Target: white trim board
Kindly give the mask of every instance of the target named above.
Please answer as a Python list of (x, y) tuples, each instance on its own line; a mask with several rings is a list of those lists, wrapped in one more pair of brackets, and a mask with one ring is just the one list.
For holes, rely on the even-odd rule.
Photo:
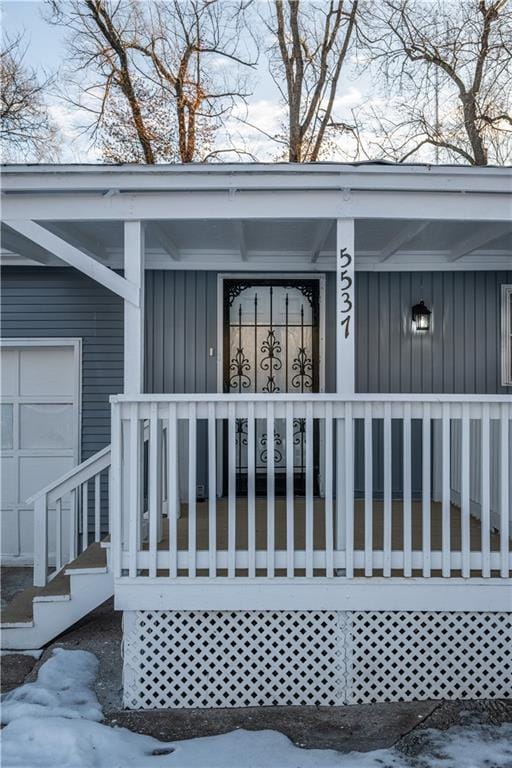
[(502, 284), (501, 289), (501, 303), (500, 307), (501, 319), (500, 335), (501, 361), (501, 382), (502, 386), (512, 387), (512, 284)]

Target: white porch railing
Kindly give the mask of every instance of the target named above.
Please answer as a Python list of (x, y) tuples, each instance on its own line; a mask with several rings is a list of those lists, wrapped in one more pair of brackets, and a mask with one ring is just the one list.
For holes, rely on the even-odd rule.
[[(277, 576), (319, 578), (366, 576), (509, 577), (512, 564), (510, 541), (511, 519), (511, 442), (512, 404), (510, 398), (492, 396), (362, 395), (345, 398), (329, 395), (165, 395), (117, 396), (112, 398), (112, 557), (115, 577), (183, 579), (197, 576), (270, 579)], [(297, 494), (293, 440), (296, 421), (300, 420), (304, 435), (303, 485)], [(263, 495), (257, 495), (262, 469), (257, 466), (256, 435), (274, 435), (274, 441), (267, 439)], [(245, 425), (244, 483), (242, 490), (236, 473), (240, 419)], [(197, 501), (197, 485), (206, 485), (206, 501)], [(276, 481), (282, 472), (284, 496), (277, 495)], [(144, 448), (145, 432), (148, 437), (148, 452)]]
[[(27, 500), (28, 505), (34, 503), (34, 586), (44, 586), (67, 563), (76, 558), (79, 548), (84, 551), (91, 542), (89, 534), (89, 521), (94, 513), (94, 526), (93, 541), (98, 542), (101, 536), (101, 511), (109, 506), (108, 492), (111, 457), (110, 445), (101, 450), (50, 484)], [(49, 571), (50, 559), (54, 547), (54, 571)], [(52, 516), (54, 525), (54, 536), (50, 538), (50, 525)]]

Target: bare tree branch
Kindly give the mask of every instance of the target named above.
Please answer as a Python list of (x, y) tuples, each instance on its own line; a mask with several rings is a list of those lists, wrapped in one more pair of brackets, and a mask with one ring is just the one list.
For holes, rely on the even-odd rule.
[(288, 0), (285, 7), (285, 0), (273, 0), (271, 18), (266, 24), (274, 39), (272, 47), (271, 73), (284, 99), (288, 113), (288, 159), (292, 162), (316, 161), (325, 147), (325, 135), (334, 125), (332, 117), (341, 74), (354, 34), (358, 10), (358, 0), (353, 0), (349, 3), (340, 0), (318, 3), (299, 0)]
[(0, 55), (0, 102), (2, 153), (4, 161), (21, 159), (54, 160), (58, 157), (57, 130), (49, 116), (46, 98), (49, 89), (53, 81), (52, 77), (45, 75), (40, 79), (35, 71), (24, 63), (27, 50), (22, 34), (12, 38), (4, 38)]

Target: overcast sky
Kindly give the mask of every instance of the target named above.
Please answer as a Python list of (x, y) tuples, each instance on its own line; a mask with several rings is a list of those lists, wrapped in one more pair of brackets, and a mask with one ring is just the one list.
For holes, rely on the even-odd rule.
[[(43, 0), (5, 0), (1, 3), (3, 32), (12, 37), (21, 32), (26, 32), (27, 55), (25, 61), (41, 71), (57, 73), (65, 60), (64, 29), (46, 23), (41, 12), (44, 5)], [(242, 113), (250, 123), (257, 124), (263, 131), (273, 134), (278, 130), (284, 114), (277, 91), (268, 71), (268, 64), (264, 52), (261, 53), (259, 65), (252, 82), (253, 95), (250, 99), (249, 114)], [(99, 161), (99, 154), (86, 137), (80, 134), (85, 118), (78, 110), (56, 96), (52, 96), (50, 110), (62, 133), (62, 153), (61, 162)], [(279, 147), (260, 133), (232, 118), (227, 127), (239, 146), (242, 142), (261, 160), (275, 159)], [(346, 75), (340, 86), (337, 102), (345, 120), (350, 118), (350, 109), (365, 99), (370, 85), (364, 78)], [(235, 138), (238, 131), (240, 135), (240, 142)]]

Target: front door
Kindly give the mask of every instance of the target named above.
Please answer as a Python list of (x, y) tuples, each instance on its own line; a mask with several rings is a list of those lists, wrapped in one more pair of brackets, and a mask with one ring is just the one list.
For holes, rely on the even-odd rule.
[[(224, 281), (224, 391), (232, 393), (307, 393), (319, 391), (319, 279), (228, 279)], [(295, 419), (294, 424), (294, 466), (295, 494), (302, 495), (305, 491), (305, 427), (303, 419)], [(274, 443), (275, 482), (276, 494), (285, 493), (286, 469), (285, 422), (277, 419)], [(247, 421), (239, 418), (237, 425), (236, 461), (237, 493), (245, 493), (247, 486)], [(265, 423), (262, 419), (256, 426), (256, 493), (265, 494), (268, 444)], [(314, 477), (318, 477), (318, 458), (315, 451), (314, 462), (315, 466)]]

